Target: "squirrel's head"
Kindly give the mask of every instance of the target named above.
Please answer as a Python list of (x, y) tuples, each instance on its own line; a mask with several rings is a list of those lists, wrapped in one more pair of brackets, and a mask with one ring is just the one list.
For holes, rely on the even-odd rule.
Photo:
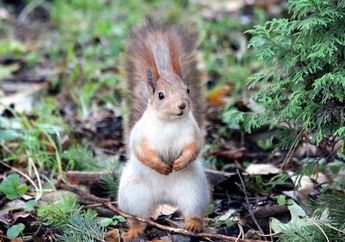
[(173, 72), (164, 72), (160, 73), (158, 80), (155, 79), (150, 69), (147, 69), (147, 76), (149, 96), (149, 107), (157, 112), (156, 113), (161, 119), (170, 120), (174, 120), (179, 119), (189, 114), (191, 108), (190, 105), (190, 91), (180, 76), (179, 76)]

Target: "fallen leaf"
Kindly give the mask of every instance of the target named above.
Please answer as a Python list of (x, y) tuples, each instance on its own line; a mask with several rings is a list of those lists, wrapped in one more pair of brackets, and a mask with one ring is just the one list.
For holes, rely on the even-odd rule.
[(20, 66), (18, 63), (13, 63), (15, 64), (7, 65), (0, 65), (0, 80), (4, 80), (7, 79), (12, 78), (12, 73), (18, 70)]
[(169, 205), (170, 204), (161, 204), (152, 212), (151, 217), (155, 219), (162, 215), (172, 215), (174, 213), (178, 210), (178, 207)]
[(0, 98), (0, 103), (4, 104), (0, 107), (0, 112), (2, 112), (8, 107), (12, 105), (14, 105), (14, 109), (19, 112), (29, 112), (34, 106), (36, 102), (38, 102), (45, 89), (47, 88), (47, 83), (33, 84), (16, 83), (15, 86), (15, 90), (16, 90), (15, 94), (9, 96), (1, 97)]
[(299, 179), (298, 176), (291, 176), (291, 179), (295, 184), (298, 188), (295, 192), (296, 197), (303, 203), (307, 201), (310, 194), (318, 192), (315, 188), (317, 184), (321, 184), (329, 182), (329, 179), (322, 173), (320, 172), (316, 175), (310, 176), (303, 176)]
[(272, 217), (272, 221), (271, 225), (274, 232), (277, 233), (282, 232), (280, 231), (288, 229), (293, 226), (298, 226), (302, 227), (303, 226), (307, 226), (308, 224), (309, 223), (304, 220), (300, 219), (300, 216), (305, 216), (306, 214), (306, 212), (298, 205), (294, 202), (293, 203), (293, 204), (289, 206), (288, 207), (289, 210), (291, 215), (291, 220), (287, 223), (283, 223), (278, 220), (279, 219), (273, 218)]
[(251, 164), (247, 167), (246, 172), (249, 174), (260, 175), (277, 174), (280, 172), (280, 169), (270, 164)]
[(219, 217), (218, 216), (218, 220), (223, 221), (225, 221), (229, 219), (237, 210), (233, 209), (229, 209), (227, 212)]
[(222, 105), (226, 103), (226, 100), (224, 100), (224, 96), (232, 92), (234, 87), (228, 84), (224, 86), (223, 86), (212, 91), (210, 93), (207, 98), (208, 102), (213, 105), (215, 106)]
[(301, 157), (306, 156), (312, 156), (316, 155), (317, 151), (317, 147), (315, 145), (307, 143), (303, 144), (302, 146), (298, 147), (298, 149), (296, 151), (297, 156)]
[(229, 1), (217, 0), (210, 1), (206, 0), (193, 0), (192, 2), (203, 6), (214, 11), (221, 12), (236, 12), (240, 10), (241, 8), (245, 6), (246, 2), (245, 0), (227, 0)]

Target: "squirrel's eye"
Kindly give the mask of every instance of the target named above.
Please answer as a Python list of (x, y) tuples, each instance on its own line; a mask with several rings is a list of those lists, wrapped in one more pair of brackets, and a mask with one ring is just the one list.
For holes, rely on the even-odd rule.
[(187, 94), (191, 93), (190, 92), (190, 89), (188, 87), (187, 89)]
[(163, 93), (161, 92), (160, 91), (158, 95), (160, 100), (164, 99), (165, 97)]

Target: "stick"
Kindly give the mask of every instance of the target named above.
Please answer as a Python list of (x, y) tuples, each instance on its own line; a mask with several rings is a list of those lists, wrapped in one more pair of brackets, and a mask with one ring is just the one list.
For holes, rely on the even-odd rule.
[(104, 204), (110, 202), (110, 199), (99, 198), (99, 197), (93, 195), (80, 190), (77, 188), (73, 186), (68, 185), (63, 183), (58, 183), (56, 186), (56, 188), (60, 188), (64, 190), (69, 191), (76, 194), (77, 195), (81, 197), (81, 198), (86, 200), (95, 202)]
[[(67, 180), (72, 180), (77, 184), (88, 184), (92, 183), (97, 182), (101, 179), (101, 177), (112, 174), (112, 173), (113, 172), (104, 170), (105, 171), (69, 171), (65, 172), (65, 174), (67, 178)], [(207, 169), (205, 171), (209, 184), (214, 185), (218, 184), (232, 176), (236, 175), (236, 173), (234, 173), (226, 172)]]
[(131, 215), (124, 212), (119, 209), (112, 204), (109, 199), (105, 199), (97, 197), (91, 194), (81, 191), (77, 188), (69, 185), (60, 183), (61, 184), (57, 184), (57, 188), (59, 188), (75, 193), (83, 199), (91, 201), (98, 203), (102, 203), (103, 205), (107, 207), (115, 213), (120, 215), (128, 219), (133, 219), (150, 225), (158, 228), (164, 231), (181, 234), (189, 236), (219, 239), (227, 241), (248, 242), (265, 242), (261, 240), (242, 239), (238, 239), (235, 237), (214, 233), (209, 233), (205, 232), (201, 233), (194, 233), (181, 227), (175, 228), (159, 224), (155, 222), (150, 219), (145, 218)]
[(298, 134), (294, 141), (293, 142), (284, 160), (282, 164), (281, 169), (282, 172), (286, 171), (288, 164), (291, 158), (297, 147), (298, 143), (299, 142), (301, 138), (303, 133), (304, 133), (305, 129), (302, 129)]
[[(252, 209), (252, 207), (250, 203), (248, 198), (246, 189), (244, 183), (244, 182), (241, 175), (240, 174), (238, 169), (236, 170), (241, 182), (241, 184), (245, 198), (248, 209), (248, 211), (250, 215), (251, 216), (253, 221), (257, 228), (260, 232), (261, 234), (265, 234), (264, 233), (262, 229), (258, 223), (254, 215), (254, 213)], [(264, 237), (265, 241), (267, 241), (266, 237)]]

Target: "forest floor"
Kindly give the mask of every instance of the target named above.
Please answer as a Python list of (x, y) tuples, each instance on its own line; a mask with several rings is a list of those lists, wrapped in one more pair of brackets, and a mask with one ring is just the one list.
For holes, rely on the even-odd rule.
[[(262, 24), (268, 19), (288, 16), (284, 1), (275, 0), (263, 1), (194, 1), (101, 1), (59, 1), (0, 1), (0, 158), (0, 241), (120, 241), (120, 236), (126, 229), (126, 215), (116, 210), (116, 194), (120, 169), (126, 160), (123, 129), (123, 118), (126, 108), (124, 103), (123, 68), (124, 50), (130, 30), (143, 20), (164, 23), (192, 23), (200, 36), (199, 67), (202, 71), (206, 87), (205, 97), (207, 101), (205, 144), (203, 148), (204, 164), (210, 185), (212, 199), (205, 216), (207, 232), (194, 236), (182, 229), (184, 224), (176, 206), (162, 205), (155, 211), (147, 229), (137, 241), (237, 241), (274, 241), (280, 226), (305, 214), (308, 199), (318, 194), (323, 184), (328, 183), (334, 178), (330, 175), (322, 173), (322, 163), (325, 157), (324, 151), (299, 140), (303, 133), (297, 134), (293, 145), (278, 148), (268, 125), (254, 130), (251, 134), (245, 133), (240, 124), (226, 124), (223, 113), (231, 107), (244, 111), (262, 112), (262, 108), (250, 97), (255, 90), (247, 90), (246, 79), (261, 68), (261, 63), (255, 59), (251, 49), (246, 49), (250, 35), (244, 32), (257, 24)], [(313, 176), (297, 176), (305, 168), (317, 173)], [(320, 166), (311, 166), (309, 160), (318, 159)]]

